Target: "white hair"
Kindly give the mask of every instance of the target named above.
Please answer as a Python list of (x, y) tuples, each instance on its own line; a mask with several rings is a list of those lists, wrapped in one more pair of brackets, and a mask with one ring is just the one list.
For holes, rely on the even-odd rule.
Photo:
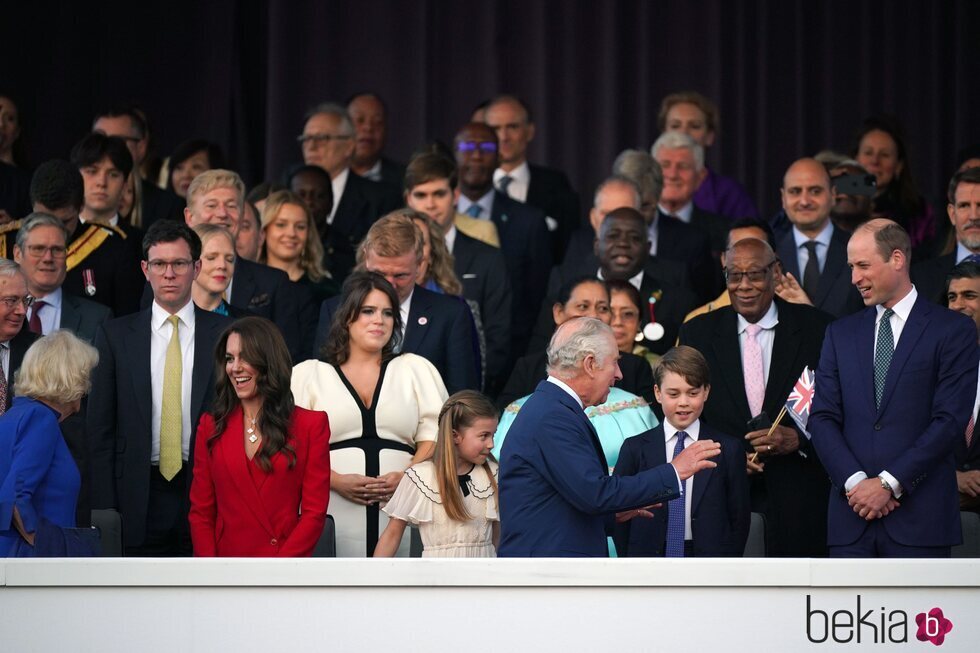
[(692, 152), (695, 163), (696, 170), (700, 172), (704, 169), (704, 148), (693, 140), (689, 135), (679, 131), (667, 131), (660, 135), (651, 148), (651, 154), (655, 159), (660, 150), (665, 148), (670, 149), (684, 148)]
[(0, 277), (12, 277), (16, 275), (25, 276), (19, 265), (13, 260), (4, 258), (0, 258)]
[(307, 120), (315, 115), (322, 114), (334, 116), (340, 120), (340, 130), (342, 135), (351, 136), (355, 136), (355, 128), (346, 108), (334, 102), (324, 102), (317, 105), (309, 111), (306, 115)]
[(607, 187), (619, 185), (630, 189), (634, 195), (634, 203), (632, 208), (639, 209), (642, 203), (641, 190), (636, 182), (632, 179), (624, 175), (618, 174), (614, 174), (601, 182), (595, 191), (593, 208), (598, 207), (601, 194)]
[(595, 318), (580, 317), (571, 319), (557, 328), (550, 341), (547, 350), (547, 373), (552, 376), (563, 379), (571, 378), (577, 375), (582, 362), (588, 355), (593, 355), (599, 367), (603, 367), (606, 363), (617, 351), (613, 332), (610, 326)]

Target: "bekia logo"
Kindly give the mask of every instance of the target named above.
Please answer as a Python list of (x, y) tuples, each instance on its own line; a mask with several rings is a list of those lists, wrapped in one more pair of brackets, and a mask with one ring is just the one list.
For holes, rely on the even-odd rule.
[[(814, 606), (811, 595), (806, 596), (806, 636), (811, 643), (821, 644), (831, 640), (837, 643), (907, 643), (909, 639), (909, 614), (903, 610), (888, 610), (883, 606), (863, 610), (862, 605), (862, 596), (857, 594), (854, 610), (842, 609), (829, 612)], [(930, 642), (936, 646), (941, 646), (953, 628), (952, 622), (944, 615), (941, 608), (935, 607), (926, 612), (919, 613), (913, 618), (917, 627), (915, 638), (922, 642)]]

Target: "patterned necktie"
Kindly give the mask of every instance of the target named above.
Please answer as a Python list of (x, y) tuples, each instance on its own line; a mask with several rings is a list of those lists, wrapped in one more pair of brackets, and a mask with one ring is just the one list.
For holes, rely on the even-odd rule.
[(962, 261), (960, 262), (970, 262), (980, 264), (980, 254), (971, 254), (971, 255), (967, 257)]
[(973, 438), (976, 424), (976, 411), (971, 416), (968, 423), (965, 433), (966, 446), (968, 450), (972, 443)]
[(504, 175), (498, 182), (497, 188), (501, 193), (510, 197), (508, 190), (509, 185), (513, 182), (514, 178), (508, 175)]
[[(670, 501), (668, 505), (668, 518), (666, 542), (666, 557), (684, 557), (685, 525), (685, 482), (681, 480), (681, 492), (679, 497)], [(684, 449), (687, 434), (679, 431), (676, 435), (677, 440), (674, 449), (672, 459), (677, 457)]]
[(39, 315), (42, 307), (47, 306), (46, 302), (43, 300), (37, 300), (32, 305), (32, 311), (31, 316), (28, 322), (28, 327), (31, 332), (39, 335), (43, 335), (42, 330), (42, 326)]
[(0, 415), (5, 414), (7, 403), (7, 385), (6, 370), (3, 361), (3, 352), (8, 350), (8, 346), (7, 343), (0, 343)]
[(803, 276), (803, 289), (812, 302), (816, 295), (820, 277), (819, 262), (817, 255), (817, 241), (809, 240), (803, 244), (808, 253), (808, 257)]
[(751, 416), (759, 415), (762, 411), (765, 393), (765, 379), (763, 367), (763, 353), (757, 338), (762, 329), (758, 324), (748, 324), (746, 328), (747, 337), (742, 350), (742, 360), (745, 389)]
[(172, 314), (168, 319), (173, 328), (165, 359), (163, 392), (161, 408), (160, 453), (159, 461), (161, 475), (168, 481), (172, 480), (180, 470), (182, 465), (181, 437), (182, 423), (182, 393), (181, 389), (182, 371), (182, 359), (178, 332), (179, 318)]
[(482, 207), (476, 203), (472, 203), (465, 213), (470, 216), (475, 218), (479, 218), (482, 212)]
[(874, 378), (876, 407), (880, 407), (881, 400), (888, 371), (894, 351), (894, 338), (889, 318), (895, 313), (892, 309), (885, 309), (880, 320), (879, 324), (874, 357)]

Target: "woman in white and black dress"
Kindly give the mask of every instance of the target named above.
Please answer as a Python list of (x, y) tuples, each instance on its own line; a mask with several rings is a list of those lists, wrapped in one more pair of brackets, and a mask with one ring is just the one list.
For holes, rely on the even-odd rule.
[[(291, 384), (296, 406), (328, 413), (331, 432), (331, 488), (330, 511), (336, 524), (338, 558), (372, 556), (379, 535), (387, 525), (387, 516), (378, 508), (392, 495), (407, 467), (432, 456), (437, 435), (437, 418), (448, 393), (436, 368), (420, 355), (395, 353), (402, 334), (399, 304), (394, 288), (379, 274), (357, 271), (345, 281), (340, 302), (321, 355), (325, 362), (310, 359), (294, 367)], [(409, 538), (404, 537), (397, 555), (408, 556)]]

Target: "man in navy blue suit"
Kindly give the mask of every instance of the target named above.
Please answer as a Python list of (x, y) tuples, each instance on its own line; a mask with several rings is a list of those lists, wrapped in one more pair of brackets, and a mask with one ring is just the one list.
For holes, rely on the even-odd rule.
[[(425, 358), (437, 368), (450, 394), (465, 389), (480, 389), (480, 379), (475, 325), (468, 306), (462, 298), (433, 292), (416, 284), (418, 269), (423, 257), (423, 235), (411, 217), (415, 212), (410, 209), (402, 209), (384, 217), (372, 225), (360, 247), (358, 258), (364, 269), (381, 274), (391, 283), (399, 297), (402, 322), (404, 330), (401, 351), (416, 354)], [(321, 306), (315, 350), (319, 352), (329, 331), (334, 314), (340, 303), (341, 296), (325, 300)]]
[(674, 453), (702, 439), (714, 440), (721, 445), (721, 454), (715, 460), (718, 466), (686, 479), (683, 495), (654, 511), (654, 518), (624, 521), (616, 527), (615, 541), (619, 557), (660, 557), (739, 557), (743, 555), (750, 524), (749, 480), (746, 472), (743, 446), (739, 438), (716, 431), (700, 419), (710, 388), (710, 370), (705, 357), (693, 347), (678, 346), (665, 353), (654, 372), (656, 398), (663, 408), (665, 418), (663, 424), (624, 441), (614, 472), (617, 476), (629, 476), (645, 470), (658, 467), (673, 459)]
[(491, 220), (497, 228), (503, 253), (512, 287), (512, 356), (516, 358), (525, 353), (538, 312), (544, 298), (552, 261), (550, 242), (544, 212), (529, 205), (523, 204), (494, 189), (493, 174), (498, 162), (498, 143), (496, 134), (488, 125), (481, 123), (469, 123), (456, 134), (454, 146), (459, 173), (460, 193), (457, 206), (459, 212), (480, 219)]
[(832, 483), (828, 508), (828, 544), (831, 557), (949, 557), (951, 547), (962, 540), (953, 450), (966, 429), (977, 386), (977, 330), (972, 320), (920, 297), (909, 279), (910, 239), (904, 229), (890, 220), (874, 219), (856, 229), (847, 247), (853, 282), (868, 308), (829, 325), (817, 370), (815, 401), (809, 424), (815, 447)]
[(596, 433), (583, 409), (605, 402), (611, 385), (620, 377), (617, 348), (611, 328), (596, 318), (570, 319), (557, 329), (548, 348), (548, 378), (540, 383), (514, 420), (500, 455), (500, 486), (501, 539), (497, 554), (502, 557), (602, 557), (608, 555), (607, 540), (615, 520), (652, 516), (651, 505), (677, 498), (683, 482), (697, 472), (717, 466), (709, 459), (720, 454), (720, 445), (707, 439), (693, 443), (670, 462), (632, 476), (609, 476), (608, 466)]
[[(968, 423), (966, 431), (954, 450), (957, 464), (957, 479), (961, 510), (980, 511), (980, 436), (980, 431), (976, 430), (977, 413), (979, 405), (976, 401), (971, 410), (972, 424)], [(980, 335), (980, 264), (969, 261), (964, 261), (955, 266), (949, 274), (946, 283), (946, 295), (949, 308), (971, 318), (977, 326)]]

